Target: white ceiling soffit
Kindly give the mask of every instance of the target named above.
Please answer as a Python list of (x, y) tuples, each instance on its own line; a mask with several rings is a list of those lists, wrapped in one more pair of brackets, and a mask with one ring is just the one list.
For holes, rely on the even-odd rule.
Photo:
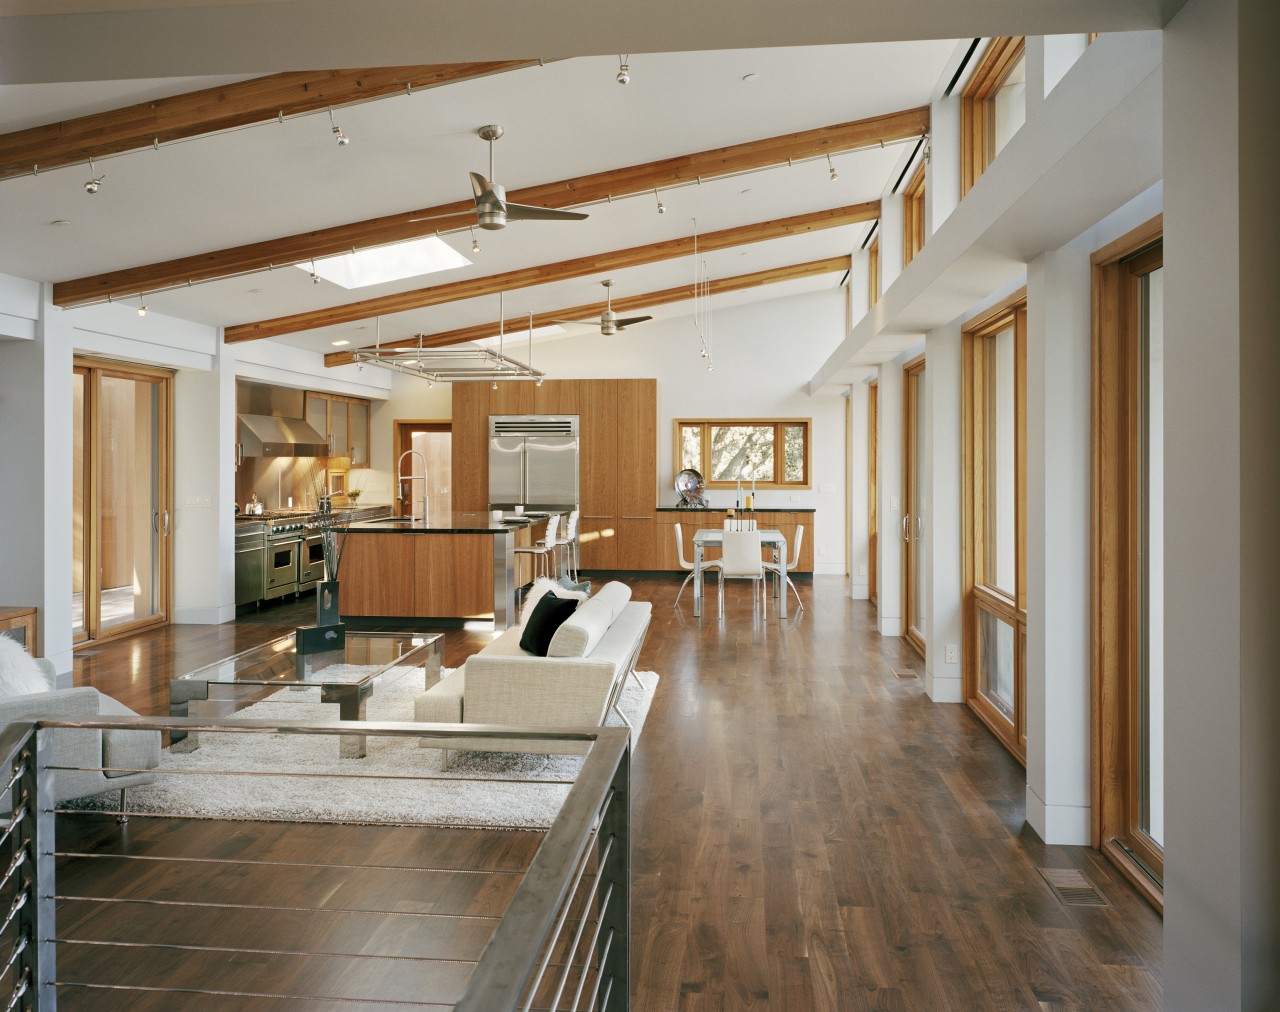
[(322, 0), (246, 3), (234, 0), (0, 0), (0, 84), (212, 74), (251, 74), (322, 67), (408, 65), (436, 62), (724, 49), (931, 38), (1135, 30), (1161, 27), (1185, 0), (966, 0), (898, 0), (894, 3), (815, 0), (801, 4), (762, 0), (626, 0), (553, 0), (516, 4), (487, 0)]
[(1037, 114), (1012, 139), (958, 207), (810, 381), (811, 393), (845, 380), (853, 370), (891, 360), (933, 328), (943, 326), (1026, 271), (1026, 263), (1045, 251), (1057, 250), (1158, 181), (1162, 176), (1161, 37), (1155, 32), (1104, 36), (1087, 50), (1074, 69), (1046, 99)]

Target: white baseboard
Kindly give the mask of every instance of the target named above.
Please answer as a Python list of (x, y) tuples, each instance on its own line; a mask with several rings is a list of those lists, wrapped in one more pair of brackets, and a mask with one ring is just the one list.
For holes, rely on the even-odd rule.
[(900, 637), (903, 632), (903, 620), (899, 617), (887, 617), (882, 615), (878, 617), (878, 627), (881, 635), (889, 637)]
[(925, 677), (925, 692), (931, 700), (938, 703), (959, 703), (963, 701), (962, 680), (959, 675), (953, 675), (949, 673), (937, 674), (926, 668)]
[(850, 591), (850, 598), (856, 600), (869, 600), (869, 585), (866, 583), (852, 583)]
[(1047, 805), (1029, 784), (1026, 789), (1026, 820), (1046, 844), (1088, 846), (1091, 841), (1091, 806)]
[(192, 624), (215, 625), (233, 621), (235, 617), (235, 605), (226, 606), (191, 608), (174, 608), (172, 619), (173, 624)]
[(815, 564), (815, 575), (834, 575), (845, 576), (845, 566), (841, 561), (839, 563), (819, 563)]

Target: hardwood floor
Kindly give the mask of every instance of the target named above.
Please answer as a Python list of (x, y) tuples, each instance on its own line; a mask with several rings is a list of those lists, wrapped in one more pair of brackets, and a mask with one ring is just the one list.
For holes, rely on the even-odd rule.
[[(920, 657), (904, 642), (878, 636), (869, 604), (848, 599), (843, 579), (822, 577), (798, 583), (806, 609), (785, 619), (752, 620), (747, 588), (730, 586), (726, 621), (692, 618), (689, 594), (672, 609), (678, 579), (632, 580), (635, 598), (654, 602), (653, 624), (639, 665), (663, 676), (633, 759), (632, 1007), (639, 1010), (778, 1009), (1152, 1009), (1160, 1007), (1161, 920), (1098, 854), (1086, 848), (1045, 846), (1024, 823), (1025, 774), (964, 706), (932, 704), (923, 694)], [(245, 648), (309, 619), (312, 605), (307, 598), (219, 627), (172, 627), (86, 651), (76, 658), (76, 682), (93, 684), (144, 713), (167, 713), (169, 674)], [(1106, 906), (1066, 906), (1057, 898), (1038, 869), (1078, 869), (1105, 899)], [(488, 640), (486, 634), (449, 630), (445, 663), (454, 666)], [(306, 833), (277, 829), (264, 844), (286, 854), (306, 849)], [(368, 999), (404, 997), (394, 973), (368, 980)], [(219, 976), (215, 959), (204, 969), (193, 963), (187, 976)], [(111, 847), (111, 830), (104, 825), (96, 846)]]

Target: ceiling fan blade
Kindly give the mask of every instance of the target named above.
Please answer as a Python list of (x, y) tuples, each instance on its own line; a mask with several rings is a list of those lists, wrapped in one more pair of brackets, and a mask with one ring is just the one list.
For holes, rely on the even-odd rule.
[(508, 220), (582, 220), (588, 218), (588, 214), (580, 212), (567, 211), (507, 202), (506, 207)]
[(583, 326), (587, 326), (600, 327), (600, 320), (595, 318), (587, 320), (553, 320), (547, 322), (558, 325)]
[(479, 202), (487, 196), (494, 200), (498, 199), (494, 191), (493, 184), (482, 175), (475, 172), (469, 173), (472, 188), (475, 199)]
[(462, 211), (449, 214), (435, 215), (408, 219), (409, 222), (414, 223), (456, 218), (471, 214), (471, 211)]
[(652, 316), (646, 316), (618, 319), (615, 323), (620, 330), (631, 325), (651, 320)]

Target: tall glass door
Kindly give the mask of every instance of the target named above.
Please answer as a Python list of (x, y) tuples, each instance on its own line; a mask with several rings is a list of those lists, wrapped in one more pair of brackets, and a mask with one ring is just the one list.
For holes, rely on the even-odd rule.
[(907, 365), (904, 374), (904, 448), (904, 511), (903, 515), (905, 614), (906, 637), (923, 656), (926, 645), (925, 634), (927, 613), (926, 585), (927, 545), (924, 535), (925, 519), (924, 493), (926, 486), (925, 366), (923, 358)]
[(98, 639), (167, 621), (169, 605), (169, 549), (172, 521), (170, 496), (169, 375), (162, 373), (86, 361), (77, 363), (73, 388), (73, 417), (76, 428), (73, 446), (73, 633), (76, 643)]

